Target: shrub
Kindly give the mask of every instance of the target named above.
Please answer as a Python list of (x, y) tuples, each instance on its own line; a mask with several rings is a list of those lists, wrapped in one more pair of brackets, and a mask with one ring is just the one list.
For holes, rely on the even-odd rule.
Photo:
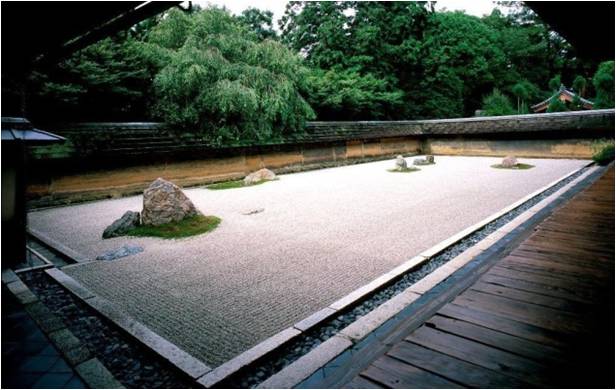
[(487, 96), (483, 99), (482, 114), (484, 116), (493, 116), (512, 115), (516, 113), (515, 109), (513, 107), (511, 102), (507, 96), (501, 93), (498, 89), (494, 89), (491, 94)]
[(614, 149), (614, 140), (612, 139), (610, 140), (604, 139), (595, 142), (591, 145), (594, 153), (592, 158), (597, 164), (602, 165), (606, 165), (613, 161), (615, 152)]

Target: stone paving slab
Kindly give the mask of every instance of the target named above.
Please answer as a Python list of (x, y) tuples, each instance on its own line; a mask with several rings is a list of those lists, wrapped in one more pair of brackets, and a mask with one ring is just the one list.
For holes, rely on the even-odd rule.
[[(128, 238), (100, 239), (103, 229), (127, 210), (141, 210), (141, 196), (38, 211), (28, 215), (32, 227), (88, 258), (129, 243), (144, 246), (144, 253), (111, 262), (94, 262), (64, 269), (68, 274), (102, 297), (110, 301), (153, 330), (209, 365), (215, 367), (386, 273), (418, 254), (568, 173), (585, 165), (588, 161), (523, 159), (536, 167), (522, 172), (490, 168), (500, 159), (481, 157), (437, 157), (437, 163), (408, 176), (386, 172), (394, 162), (388, 161), (286, 175), (278, 181), (259, 186), (222, 191), (191, 189), (186, 193), (203, 213), (222, 217), (221, 225), (209, 234), (182, 240), (166, 240), (147, 238)], [(241, 212), (253, 208), (264, 208), (265, 212), (245, 217)]]
[[(85, 384), (69, 366), (61, 355), (61, 351), (55, 348), (31, 317), (23, 309), (23, 305), (7, 290), (3, 290), (2, 313), (2, 388), (84, 388)], [(48, 334), (54, 344), (64, 330), (59, 330)], [(17, 281), (22, 282), (17, 278), (6, 278), (14, 283)]]
[(125, 388), (122, 384), (116, 380), (103, 364), (98, 359), (94, 358), (86, 361), (76, 366), (76, 370), (79, 374), (86, 382), (90, 388), (112, 389)]

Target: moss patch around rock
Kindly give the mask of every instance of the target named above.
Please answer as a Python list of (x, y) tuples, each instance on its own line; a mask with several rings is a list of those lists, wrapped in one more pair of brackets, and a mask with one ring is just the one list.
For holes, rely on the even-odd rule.
[(398, 169), (390, 169), (386, 170), (389, 172), (398, 173), (407, 173), (419, 171), (421, 170), (419, 168), (411, 167), (406, 167), (408, 168)]
[(521, 163), (519, 163), (511, 167), (506, 167), (501, 164), (496, 164), (491, 166), (491, 167), (499, 169), (519, 170), (523, 170), (530, 169), (534, 167), (534, 165), (527, 164)]
[(187, 218), (186, 218), (178, 222), (173, 222), (156, 226), (146, 225), (138, 226), (125, 234), (129, 236), (146, 237), (156, 237), (168, 239), (189, 237), (205, 233), (211, 231), (217, 227), (221, 221), (221, 219), (215, 216), (208, 216), (199, 215)]
[(221, 190), (237, 188), (254, 186), (262, 184), (268, 182), (278, 180), (277, 178), (272, 180), (264, 180), (248, 185), (244, 184), (243, 180), (238, 180), (222, 182), (213, 184), (206, 186), (207, 189), (214, 190)]

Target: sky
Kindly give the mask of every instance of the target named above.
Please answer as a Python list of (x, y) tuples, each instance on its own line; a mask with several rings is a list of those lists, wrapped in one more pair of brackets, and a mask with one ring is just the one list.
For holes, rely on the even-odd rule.
[[(279, 0), (264, 0), (258, 1), (252, 0), (198, 0), (192, 2), (206, 7), (208, 4), (220, 6), (224, 6), (235, 14), (239, 14), (247, 8), (252, 7), (272, 11), (274, 15), (274, 28), (278, 29), (277, 21), (281, 18), (284, 12), (287, 1)], [(494, 2), (487, 0), (441, 0), (436, 2), (436, 9), (441, 10), (446, 9), (450, 11), (459, 10), (471, 15), (482, 16), (491, 12), (494, 7)]]

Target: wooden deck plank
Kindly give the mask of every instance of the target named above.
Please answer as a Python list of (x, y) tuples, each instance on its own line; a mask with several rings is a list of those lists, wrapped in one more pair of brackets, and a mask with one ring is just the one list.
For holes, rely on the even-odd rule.
[(437, 314), (465, 321), (488, 328), (497, 330), (517, 337), (560, 348), (565, 348), (566, 344), (567, 336), (561, 333), (522, 322), (493, 313), (480, 310), (474, 308), (464, 307), (452, 304), (449, 304), (440, 309)]
[(527, 323), (540, 327), (564, 333), (573, 333), (586, 331), (583, 321), (579, 318), (569, 313), (540, 306), (516, 301), (508, 298), (485, 294), (478, 293), (471, 291), (467, 291), (455, 299), (452, 303), (465, 307), (473, 307), (496, 313), (508, 318)]
[(368, 379), (390, 388), (461, 388), (462, 386), (433, 374), (426, 371), (387, 356), (383, 356), (378, 359), (366, 370), (360, 375)]
[(520, 270), (495, 266), (486, 273), (488, 275), (495, 275), (523, 281), (528, 281), (541, 284), (565, 289), (575, 291), (583, 296), (594, 296), (594, 291), (588, 289), (594, 287), (580, 280), (564, 279), (552, 274), (542, 274), (527, 272)]
[(380, 389), (384, 388), (384, 387), (361, 376), (357, 376), (355, 377), (342, 388), (351, 389)]
[[(564, 261), (563, 257), (555, 257), (539, 259), (535, 257), (527, 256), (521, 256), (517, 254), (515, 255), (511, 255), (504, 259), (503, 263), (510, 262), (515, 262), (529, 266), (546, 267), (555, 271), (575, 275), (581, 275), (602, 278), (613, 278), (613, 274), (608, 272), (610, 269), (595, 262), (594, 263), (577, 261), (577, 262)], [(613, 271), (613, 266), (611, 267)]]
[(554, 363), (564, 364), (565, 360), (563, 359), (564, 353), (557, 348), (534, 342), (506, 334), (499, 331), (483, 327), (467, 322), (437, 315), (429, 320), (426, 325), (435, 329), (471, 340), (524, 357), (538, 361), (548, 360)]
[(435, 351), (409, 342), (403, 342), (395, 345), (387, 354), (400, 360), (437, 374), (455, 382), (464, 384), (471, 387), (486, 388), (486, 387), (495, 388), (532, 387), (531, 385), (523, 381), (467, 362)]
[(408, 336), (405, 340), (442, 353), (468, 362), (530, 383), (536, 386), (545, 386), (549, 384), (543, 374), (547, 371), (547, 368), (541, 364), (519, 356), (434, 329), (424, 326), (422, 326)]
[(531, 281), (508, 278), (508, 277), (496, 275), (486, 275), (482, 279), (482, 283), (491, 284), (498, 286), (502, 286), (521, 291), (529, 292), (550, 297), (561, 298), (580, 303), (590, 304), (594, 303), (592, 297), (588, 297), (588, 294), (581, 295), (573, 291), (555, 286), (550, 286)]
[(574, 313), (587, 312), (592, 306), (588, 304), (583, 304), (563, 298), (552, 297), (531, 292), (522, 291), (507, 287), (499, 286), (481, 281), (472, 286), (472, 290), (482, 293), (495, 295), (504, 297), (522, 302), (536, 305), (549, 307), (555, 309)]

